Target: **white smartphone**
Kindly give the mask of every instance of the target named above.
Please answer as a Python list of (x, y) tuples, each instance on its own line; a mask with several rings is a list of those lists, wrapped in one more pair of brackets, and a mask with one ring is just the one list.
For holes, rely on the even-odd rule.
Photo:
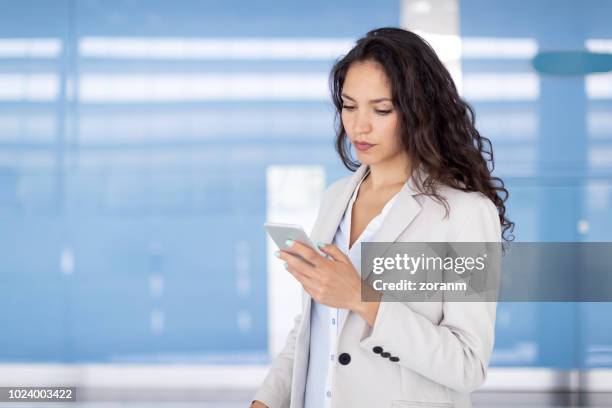
[(290, 239), (298, 241), (311, 247), (323, 256), (327, 256), (323, 252), (318, 249), (315, 244), (313, 244), (306, 233), (301, 226), (293, 224), (271, 223), (265, 223), (264, 226), (270, 236), (280, 249), (291, 252), (290, 248), (286, 245), (286, 241)]

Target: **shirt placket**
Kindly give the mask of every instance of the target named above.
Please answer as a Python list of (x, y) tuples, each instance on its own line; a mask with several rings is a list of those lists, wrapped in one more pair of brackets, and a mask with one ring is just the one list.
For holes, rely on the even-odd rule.
[[(336, 360), (337, 358), (337, 343), (339, 332), (339, 315), (340, 313), (338, 308), (328, 307), (328, 319), (330, 352), (329, 356), (325, 390), (325, 408), (330, 408), (333, 394), (332, 393), (334, 378), (333, 374)], [(346, 248), (346, 254), (350, 257), (352, 252), (349, 248), (352, 217), (352, 208), (358, 191), (364, 178), (362, 178), (354, 192), (349, 203), (348, 222), (348, 236)], [(354, 245), (358, 244), (361, 237), (358, 237)]]
[(336, 360), (336, 356), (338, 329), (338, 308), (332, 308), (330, 307), (328, 311), (328, 325), (329, 329), (328, 331), (330, 348), (326, 381), (325, 392), (325, 408), (330, 408), (331, 406), (333, 383), (333, 372)]

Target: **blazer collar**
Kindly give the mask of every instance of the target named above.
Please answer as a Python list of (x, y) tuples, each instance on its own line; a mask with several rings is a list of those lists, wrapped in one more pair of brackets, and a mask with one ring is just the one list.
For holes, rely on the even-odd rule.
[[(383, 245), (384, 250), (406, 229), (421, 210), (421, 206), (415, 198), (420, 192), (416, 189), (417, 181), (421, 183), (428, 175), (422, 165), (413, 174), (401, 189), (395, 202), (391, 207), (379, 229), (372, 241), (377, 242), (385, 242), (389, 245)], [(314, 240), (328, 243), (332, 242), (347, 206), (356, 186), (365, 174), (369, 166), (361, 165), (350, 178), (337, 196), (333, 197), (329, 206), (320, 210), (323, 211), (320, 224), (316, 226), (312, 234)], [(369, 273), (361, 277), (366, 278)]]

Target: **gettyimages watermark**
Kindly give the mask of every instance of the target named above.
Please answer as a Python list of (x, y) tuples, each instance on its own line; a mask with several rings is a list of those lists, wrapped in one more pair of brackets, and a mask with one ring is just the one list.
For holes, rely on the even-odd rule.
[(413, 302), (433, 301), (536, 302), (612, 302), (612, 243), (511, 243), (503, 254), (500, 242), (470, 242), (450, 243), (442, 242), (420, 243), (373, 242), (362, 244), (361, 260), (362, 294), (362, 301), (390, 301)]

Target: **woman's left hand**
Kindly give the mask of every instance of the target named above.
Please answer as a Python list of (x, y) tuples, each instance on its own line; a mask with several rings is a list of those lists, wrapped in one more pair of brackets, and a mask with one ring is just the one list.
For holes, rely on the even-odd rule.
[[(308, 246), (298, 241), (293, 241), (289, 251), (281, 250), (278, 257), (287, 263), (286, 268), (303, 286), (307, 293), (317, 302), (331, 307), (347, 309), (357, 311), (361, 304), (361, 287), (362, 281), (359, 274), (348, 257), (332, 243), (319, 248), (320, 250), (332, 258), (327, 259)], [(297, 254), (309, 262), (307, 262), (292, 254)]]

